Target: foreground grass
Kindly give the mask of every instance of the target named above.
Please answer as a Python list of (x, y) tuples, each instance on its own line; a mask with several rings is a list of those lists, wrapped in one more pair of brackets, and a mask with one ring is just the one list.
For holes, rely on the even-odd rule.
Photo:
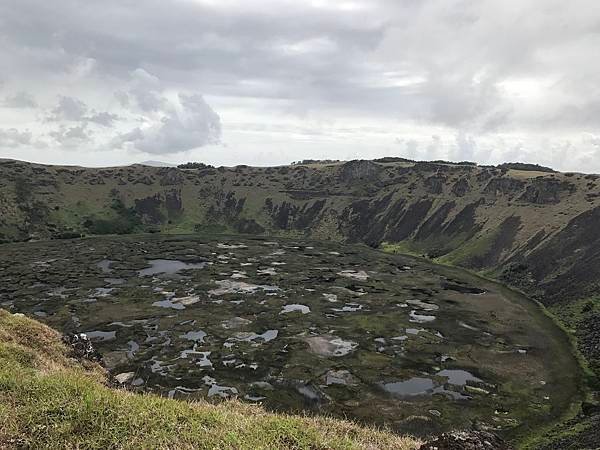
[(103, 370), (94, 364), (76, 361), (68, 357), (68, 351), (57, 332), (33, 320), (0, 310), (0, 448), (96, 448), (239, 449), (272, 449), (279, 448), (310, 449), (392, 449), (413, 449), (419, 446), (418, 441), (382, 431), (362, 427), (347, 421), (268, 413), (259, 407), (235, 401), (215, 405), (170, 400), (153, 395), (141, 395), (108, 388), (103, 384), (105, 377)]

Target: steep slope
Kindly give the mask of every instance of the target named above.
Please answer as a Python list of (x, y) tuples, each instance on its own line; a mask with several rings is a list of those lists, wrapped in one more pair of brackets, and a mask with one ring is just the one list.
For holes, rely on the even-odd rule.
[(376, 247), (385, 243), (387, 248), (426, 255), (440, 261), (488, 273), (524, 290), (560, 314), (567, 325), (579, 330), (582, 350), (596, 369), (600, 363), (600, 308), (597, 296), (600, 273), (600, 176), (546, 171), (535, 166), (482, 167), (467, 163), (462, 164), (413, 162), (398, 158), (385, 158), (381, 160), (298, 165), (264, 168), (241, 166), (229, 168), (198, 165), (198, 169), (157, 168), (142, 165), (99, 169), (47, 166), (0, 159), (0, 238), (6, 241), (77, 236), (81, 234), (127, 233), (144, 231), (169, 233), (209, 231), (303, 236), (351, 242), (361, 241)]

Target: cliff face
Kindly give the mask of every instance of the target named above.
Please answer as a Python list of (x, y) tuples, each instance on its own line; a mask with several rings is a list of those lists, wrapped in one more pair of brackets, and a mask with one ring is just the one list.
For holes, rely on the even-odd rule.
[[(11, 240), (56, 238), (87, 234), (145, 232), (227, 232), (257, 234), (299, 235), (379, 246), (383, 243), (395, 244), (398, 250), (415, 252), (476, 270), (484, 270), (522, 288), (548, 305), (561, 304), (595, 296), (600, 278), (600, 176), (529, 171), (439, 163), (419, 163), (390, 159), (385, 162), (367, 161), (260, 168), (250, 167), (181, 169), (138, 166), (96, 169), (39, 165), (0, 159), (0, 239)], [(594, 303), (589, 314), (598, 312)]]

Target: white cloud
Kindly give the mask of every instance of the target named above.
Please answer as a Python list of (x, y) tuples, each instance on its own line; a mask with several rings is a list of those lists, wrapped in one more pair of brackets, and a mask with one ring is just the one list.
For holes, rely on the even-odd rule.
[(70, 126), (60, 125), (59, 128), (48, 133), (48, 135), (52, 138), (61, 146), (68, 148), (75, 147), (80, 149), (80, 146), (90, 142), (93, 135), (92, 131), (88, 129), (86, 125), (82, 124), (83, 125)]
[[(0, 2), (0, 71), (3, 83), (0, 104), (0, 129), (29, 130), (33, 143), (53, 132), (52, 145), (43, 158), (77, 148), (120, 162), (141, 152), (214, 158), (213, 162), (277, 163), (318, 155), (335, 159), (350, 154), (365, 158), (399, 152), (413, 157), (475, 159), (483, 163), (498, 162), (505, 158), (552, 162), (574, 169), (600, 171), (594, 139), (581, 139), (582, 134), (600, 135), (600, 61), (596, 56), (600, 43), (597, 25), (600, 18), (600, 2), (593, 0), (503, 0), (371, 0), (300, 2), (290, 0), (222, 1), (152, 0), (136, 5), (116, 0), (75, 4), (69, 0)], [(227, 154), (210, 148), (221, 135), (221, 117), (223, 140), (229, 145)], [(185, 100), (190, 92), (202, 92), (203, 101)], [(25, 150), (31, 143), (11, 140)], [(402, 145), (394, 145), (395, 136), (402, 137)], [(227, 125), (245, 123), (245, 129)]]
[(139, 151), (150, 154), (164, 154), (184, 152), (196, 148), (218, 143), (221, 136), (221, 124), (220, 117), (205, 101), (201, 95), (197, 94), (190, 95), (178, 94), (179, 111), (173, 103), (160, 120), (145, 128), (136, 128), (126, 133), (120, 135), (113, 141), (113, 145), (120, 147), (128, 144)]
[(60, 96), (58, 103), (50, 112), (48, 119), (50, 121), (59, 121), (63, 120), (70, 121), (79, 121), (84, 117), (88, 110), (88, 106), (82, 101), (76, 98), (65, 96)]
[(24, 91), (20, 91), (12, 95), (7, 96), (2, 104), (2, 106), (9, 108), (14, 108), (18, 109), (27, 108), (35, 108), (38, 106), (36, 101), (34, 97), (30, 94)]
[(20, 131), (14, 128), (8, 129), (0, 129), (0, 147), (7, 147), (14, 148), (19, 147), (23, 145), (27, 145), (31, 144), (33, 135), (29, 130), (24, 131)]
[(106, 112), (95, 112), (91, 115), (84, 118), (86, 121), (106, 127), (112, 127), (115, 122), (119, 120), (119, 116), (117, 114)]

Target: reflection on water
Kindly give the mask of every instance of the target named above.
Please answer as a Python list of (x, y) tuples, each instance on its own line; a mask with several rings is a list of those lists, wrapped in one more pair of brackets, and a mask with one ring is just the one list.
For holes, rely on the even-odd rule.
[(403, 396), (410, 396), (428, 394), (432, 393), (435, 386), (432, 379), (428, 378), (415, 377), (405, 381), (389, 383), (384, 384), (383, 386), (385, 390), (393, 394)]
[(160, 274), (174, 274), (182, 270), (203, 269), (207, 264), (206, 262), (196, 263), (187, 263), (177, 260), (156, 259), (147, 261), (151, 266), (151, 267), (138, 271), (140, 276), (148, 276)]

